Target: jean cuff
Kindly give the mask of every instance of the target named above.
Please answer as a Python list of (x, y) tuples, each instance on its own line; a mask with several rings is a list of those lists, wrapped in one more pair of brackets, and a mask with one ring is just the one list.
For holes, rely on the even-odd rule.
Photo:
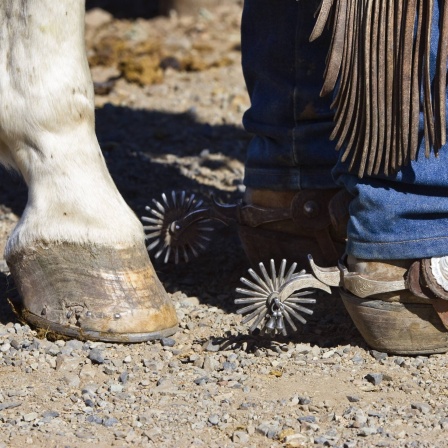
[(349, 239), (347, 245), (347, 253), (358, 258), (373, 260), (404, 259), (416, 259), (436, 257), (442, 257), (448, 255), (448, 236), (446, 237), (441, 237), (425, 238), (392, 242), (365, 242)]

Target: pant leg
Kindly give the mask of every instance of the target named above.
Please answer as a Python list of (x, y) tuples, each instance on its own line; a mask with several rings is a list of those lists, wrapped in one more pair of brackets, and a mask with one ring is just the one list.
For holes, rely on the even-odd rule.
[[(359, 179), (347, 171), (347, 165), (339, 162), (333, 171), (338, 183), (346, 187), (355, 197), (350, 206), (350, 219), (348, 227), (348, 253), (360, 258), (373, 259), (408, 259), (448, 255), (448, 144), (441, 148), (439, 158), (432, 154), (428, 160), (424, 155), (425, 145), (421, 138), (417, 160), (390, 177), (380, 176)], [(439, 32), (439, 8), (437, 0), (434, 7), (433, 27), (431, 45), (432, 76), (434, 76)], [(420, 119), (420, 130), (423, 135), (423, 120)]]
[(244, 74), (252, 105), (244, 116), (243, 122), (246, 130), (254, 135), (248, 148), (244, 182), (247, 187), (279, 190), (321, 188), (336, 188), (330, 171), (339, 158), (329, 138), (333, 125), (333, 114), (330, 109), (331, 97), (319, 98), (325, 64), (325, 59), (329, 46), (329, 34), (310, 44), (309, 37), (315, 22), (314, 14), (321, 0), (245, 0), (242, 22), (242, 61)]

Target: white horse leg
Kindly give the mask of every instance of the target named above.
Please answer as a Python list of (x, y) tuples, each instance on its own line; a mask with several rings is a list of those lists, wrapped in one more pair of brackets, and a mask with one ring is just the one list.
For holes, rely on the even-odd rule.
[(94, 132), (94, 109), (92, 84), (84, 47), (84, 2), (80, 0), (3, 0), (0, 6), (0, 162), (21, 172), (29, 188), (28, 203), (21, 219), (8, 241), (5, 256), (23, 300), (25, 318), (32, 323), (60, 332), (86, 338), (123, 341), (148, 339), (173, 332), (177, 322), (175, 312), (151, 265), (146, 252), (142, 227), (117, 190), (108, 172)]

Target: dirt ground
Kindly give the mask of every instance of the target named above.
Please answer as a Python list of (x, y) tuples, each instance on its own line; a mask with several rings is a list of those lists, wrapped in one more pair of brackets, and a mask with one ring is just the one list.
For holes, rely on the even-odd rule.
[[(218, 224), (208, 251), (187, 264), (172, 265), (153, 260), (157, 273), (176, 305), (182, 326), (171, 342), (123, 346), (42, 340), (19, 323), (6, 302), (13, 288), (4, 262), (0, 256), (0, 285), (3, 289), (0, 322), (0, 446), (105, 446), (203, 447), (356, 446), (446, 446), (448, 404), (443, 369), (448, 359), (443, 355), (412, 358), (389, 357), (371, 353), (355, 329), (337, 297), (320, 299), (307, 325), (294, 336), (276, 341), (249, 335), (233, 303), (240, 276), (245, 276), (248, 266), (234, 228)], [(202, 10), (196, 17), (142, 17), (140, 5), (134, 10), (95, 9), (90, 1), (86, 18), (86, 47), (96, 91), (96, 130), (107, 164), (121, 193), (138, 216), (148, 215), (144, 208), (165, 192), (184, 189), (210, 202), (212, 196), (223, 202), (233, 202), (241, 198), (245, 148), (250, 138), (240, 126), (248, 101), (241, 72), (239, 31), (242, 0), (227, 0), (214, 10)], [(26, 189), (19, 176), (0, 171), (0, 251), (26, 205)], [(101, 348), (104, 362), (93, 361), (92, 351)], [(369, 374), (381, 375), (380, 382), (373, 382)]]

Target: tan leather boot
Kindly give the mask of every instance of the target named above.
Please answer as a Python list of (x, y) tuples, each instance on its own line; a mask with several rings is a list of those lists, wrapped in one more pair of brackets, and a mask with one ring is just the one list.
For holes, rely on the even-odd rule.
[(415, 355), (448, 352), (448, 292), (441, 287), (440, 273), (444, 268), (442, 259), (369, 261), (349, 257), (347, 261), (348, 268), (341, 273), (341, 297), (357, 328), (370, 347), (379, 351), (396, 354)]

